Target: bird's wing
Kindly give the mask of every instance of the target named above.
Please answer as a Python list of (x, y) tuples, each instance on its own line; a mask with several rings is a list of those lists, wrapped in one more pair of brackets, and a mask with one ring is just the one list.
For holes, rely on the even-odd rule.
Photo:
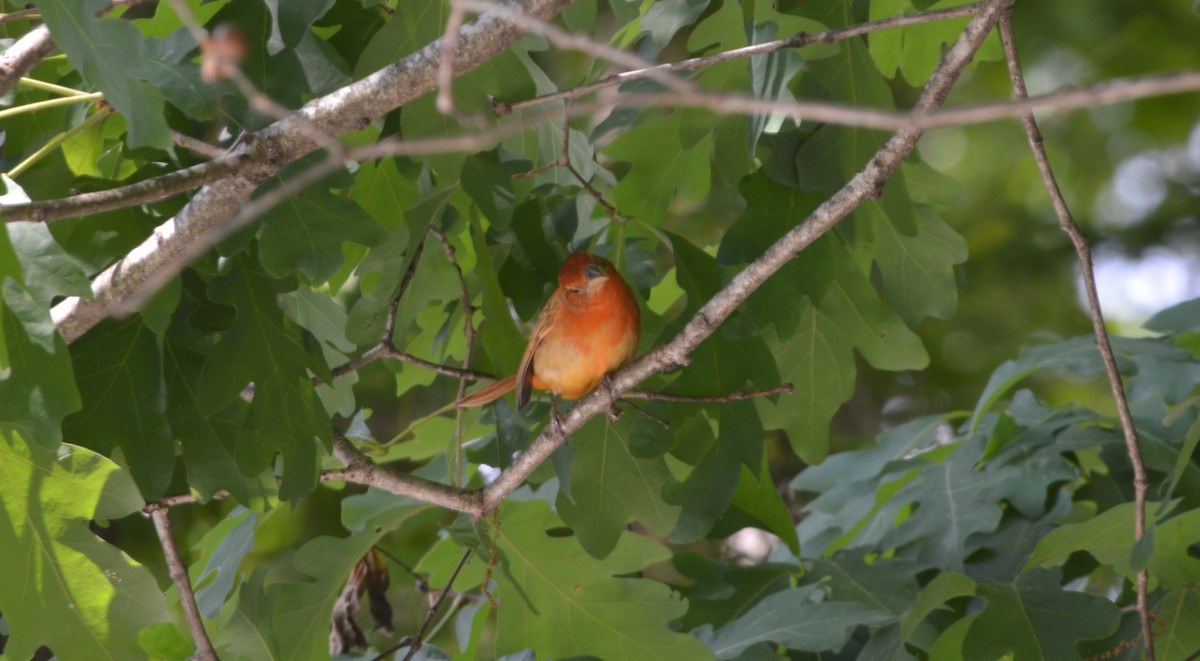
[(516, 404), (518, 409), (522, 408), (529, 402), (531, 394), (534, 363), (534, 358), (538, 348), (542, 342), (550, 333), (559, 315), (561, 306), (559, 289), (550, 298), (540, 314), (530, 337), (516, 376)]

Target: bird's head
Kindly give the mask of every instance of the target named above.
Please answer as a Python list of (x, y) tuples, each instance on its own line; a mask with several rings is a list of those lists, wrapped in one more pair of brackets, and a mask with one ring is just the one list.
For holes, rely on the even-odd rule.
[(576, 252), (569, 255), (560, 270), (559, 275), (559, 283), (560, 287), (572, 293), (580, 294), (594, 292), (604, 285), (608, 280), (616, 275), (615, 267), (606, 259), (587, 252)]

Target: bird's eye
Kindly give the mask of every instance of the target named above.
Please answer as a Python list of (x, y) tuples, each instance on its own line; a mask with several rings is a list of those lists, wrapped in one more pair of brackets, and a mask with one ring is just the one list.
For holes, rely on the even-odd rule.
[(585, 290), (585, 288), (576, 286), (577, 287), (568, 287), (569, 291), (574, 294), (582, 294)]
[(588, 279), (593, 279), (601, 277), (604, 275), (603, 269), (597, 265), (591, 265), (585, 268), (585, 274)]

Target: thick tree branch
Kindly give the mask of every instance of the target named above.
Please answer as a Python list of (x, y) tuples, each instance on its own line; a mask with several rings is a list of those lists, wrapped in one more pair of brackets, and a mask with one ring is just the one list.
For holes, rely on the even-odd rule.
[[(1089, 241), (1074, 219), (1063, 196), (1049, 162), (1042, 135), (1032, 112), (1027, 111), (1022, 114), (1022, 122), (1036, 163), (1051, 201), (1061, 229), (1069, 238), (1075, 249), (1088, 302), (1095, 339), (1102, 358), (1123, 431), (1127, 452), (1134, 473), (1135, 525), (1135, 538), (1139, 540), (1144, 536), (1146, 527), (1146, 492), (1148, 480), (1142, 458), (1137, 432), (1132, 419), (1122, 380), (1112, 349), (1097, 291)], [(1028, 94), (1016, 46), (1010, 11), (1001, 16), (1000, 30), (1006, 61), (1015, 95), (1018, 100), (1028, 99)], [(1154, 661), (1153, 634), (1147, 594), (1148, 572), (1144, 567), (1137, 575), (1137, 606), (1141, 622), (1142, 636), (1147, 661)]]
[(178, 590), (181, 604), (190, 628), (197, 650), (196, 657), (204, 661), (219, 661), (207, 635), (193, 592), (187, 568), (182, 559), (171, 529), (168, 506), (156, 506), (149, 511), (154, 524), (168, 565), (170, 575)]
[[(93, 281), (93, 296), (90, 300), (72, 296), (55, 306), (51, 315), (64, 339), (70, 343), (118, 308), (131, 293), (142, 291), (148, 281), (165, 283), (185, 267), (189, 246), (211, 246), (210, 235), (236, 213), (261, 183), (279, 172), (284, 166), (318, 147), (310, 136), (313, 129), (330, 136), (341, 136), (434, 89), (441, 55), (440, 39), (405, 58), (331, 94), (312, 101), (292, 115), (254, 134), (254, 151), (237, 175), (226, 177), (201, 189), (177, 216), (157, 228), (153, 235)], [(460, 28), (455, 56), (455, 74), (466, 73), (509, 47), (524, 35), (523, 30), (490, 11)], [(569, 0), (509, 0), (504, 10), (523, 12), (539, 19), (549, 19), (567, 6)]]
[[(483, 511), (492, 510), (558, 448), (569, 434), (580, 428), (588, 419), (611, 408), (616, 398), (650, 376), (688, 363), (692, 352), (755, 290), (784, 265), (868, 198), (877, 195), (886, 181), (914, 147), (922, 132), (918, 129), (904, 129), (894, 134), (862, 171), (841, 190), (824, 203), (802, 224), (787, 233), (705, 304), (675, 337), (614, 374), (609, 389), (598, 389), (580, 400), (563, 419), (561, 426), (549, 426), (514, 463), (483, 491)], [(917, 101), (914, 114), (922, 115), (940, 106), (986, 36), (1010, 7), (1013, 0), (989, 0), (968, 24), (953, 47), (949, 49)]]
[(0, 53), (0, 96), (4, 95), (16, 87), (21, 77), (25, 75), (55, 48), (47, 26), (43, 24), (34, 28), (19, 39), (11, 46)]

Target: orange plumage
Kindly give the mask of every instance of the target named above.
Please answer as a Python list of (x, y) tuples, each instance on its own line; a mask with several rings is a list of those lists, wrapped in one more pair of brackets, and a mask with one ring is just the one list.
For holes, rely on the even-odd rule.
[(517, 373), (459, 400), (458, 407), (480, 406), (494, 400), (515, 388), (517, 408), (523, 408), (529, 401), (531, 388), (546, 390), (558, 397), (576, 399), (595, 389), (605, 375), (621, 367), (635, 355), (640, 329), (640, 312), (632, 292), (612, 263), (601, 257), (585, 252), (576, 252), (568, 256), (559, 273), (559, 285), (538, 317)]

